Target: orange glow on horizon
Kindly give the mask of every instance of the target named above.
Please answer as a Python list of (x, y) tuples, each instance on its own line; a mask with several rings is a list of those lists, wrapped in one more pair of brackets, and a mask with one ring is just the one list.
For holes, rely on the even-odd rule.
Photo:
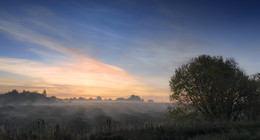
[[(85, 97), (83, 98), (102, 96), (100, 97), (115, 99), (121, 97), (128, 98), (132, 94), (140, 96), (142, 98), (144, 96), (149, 97), (145, 100), (152, 99), (158, 101), (168, 101), (168, 97), (163, 99), (157, 99), (158, 95), (163, 95), (165, 91), (161, 91), (155, 88), (149, 86), (142, 82), (137, 79), (141, 79), (137, 76), (132, 75), (120, 68), (106, 64), (100, 62), (91, 58), (85, 57), (78, 57), (78, 59), (72, 61), (66, 62), (56, 62), (51, 65), (47, 65), (39, 62), (22, 59), (6, 58), (0, 58), (0, 70), (5, 71), (19, 75), (28, 77), (24, 79), (12, 78), (14, 79), (8, 79), (0, 78), (0, 85), (6, 89), (0, 92), (9, 91), (13, 89), (21, 90), (25, 89), (26, 90), (34, 91), (36, 90), (40, 91), (46, 89), (49, 95), (58, 97), (62, 98)], [(12, 89), (8, 88), (6, 87), (11, 87)]]

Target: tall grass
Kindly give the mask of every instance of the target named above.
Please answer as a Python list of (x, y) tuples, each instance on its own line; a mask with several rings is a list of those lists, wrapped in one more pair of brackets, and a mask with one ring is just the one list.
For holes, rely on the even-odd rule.
[(170, 139), (181, 140), (206, 140), (210, 139), (223, 140), (256, 140), (260, 139), (260, 122), (213, 122), (190, 122), (188, 123), (149, 123), (130, 126), (132, 125), (124, 126), (120, 125), (114, 126), (109, 127), (105, 126), (95, 128), (89, 131), (80, 131), (70, 128), (65, 125), (58, 125), (60, 124), (45, 126), (36, 126), (36, 129), (27, 128), (23, 129), (19, 128), (14, 125), (6, 126), (0, 126), (0, 139), (3, 140), (68, 140), (97, 140), (108, 139), (119, 140), (123, 139), (136, 140), (156, 140), (161, 139), (166, 140)]

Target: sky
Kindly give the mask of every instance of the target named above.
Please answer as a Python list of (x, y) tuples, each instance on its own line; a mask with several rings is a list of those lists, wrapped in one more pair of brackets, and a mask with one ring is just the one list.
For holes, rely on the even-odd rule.
[(260, 72), (260, 2), (255, 0), (149, 0), (69, 0), (55, 1), (51, 0), (33, 1), (19, 1), (9, 0), (0, 2), (0, 94), (13, 89), (37, 91), (47, 90), (47, 95), (63, 98), (76, 97), (82, 97), (86, 98), (100, 96), (107, 98), (128, 97), (133, 94), (138, 95), (147, 100), (151, 99), (157, 102), (169, 102), (169, 81), (175, 70), (192, 58), (204, 54), (215, 56), (222, 56), (226, 58), (234, 58), (242, 69), (249, 75)]

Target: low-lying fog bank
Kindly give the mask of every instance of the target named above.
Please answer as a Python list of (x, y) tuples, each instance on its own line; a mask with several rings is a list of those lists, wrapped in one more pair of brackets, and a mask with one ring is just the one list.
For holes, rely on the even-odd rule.
[(96, 101), (91, 102), (87, 101), (85, 102), (72, 102), (68, 103), (64, 102), (55, 104), (45, 105), (36, 104), (32, 105), (4, 105), (0, 106), (0, 125), (6, 128), (14, 126), (20, 128), (34, 128), (45, 127), (43, 128), (53, 127), (57, 125), (60, 127), (65, 127), (79, 131), (88, 131), (94, 128), (100, 128), (109, 126), (110, 127), (116, 127), (136, 125), (141, 125), (149, 123), (159, 123), (165, 121), (165, 113), (167, 108), (167, 104), (163, 103), (155, 103), (133, 102), (114, 102), (104, 101), (100, 102)]

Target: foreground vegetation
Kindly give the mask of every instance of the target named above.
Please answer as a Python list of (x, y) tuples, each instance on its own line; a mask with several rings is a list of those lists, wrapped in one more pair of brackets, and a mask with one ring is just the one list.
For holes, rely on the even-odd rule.
[(60, 127), (59, 125), (55, 125), (52, 127), (41, 127), (34, 129), (26, 128), (28, 129), (23, 129), (15, 128), (14, 125), (8, 128), (1, 127), (0, 132), (0, 138), (4, 139), (21, 140), (27, 139), (30, 140), (83, 140), (95, 140), (110, 139), (119, 140), (124, 139), (129, 140), (133, 139), (140, 140), (146, 140), (169, 139), (184, 140), (188, 139), (193, 140), (209, 140), (207, 139), (216, 140), (256, 140), (260, 139), (260, 122), (217, 122), (213, 123), (205, 122), (191, 122), (187, 123), (161, 124), (147, 124), (131, 126), (115, 127), (110, 128), (106, 126), (94, 129), (90, 132), (76, 131), (68, 127)]

